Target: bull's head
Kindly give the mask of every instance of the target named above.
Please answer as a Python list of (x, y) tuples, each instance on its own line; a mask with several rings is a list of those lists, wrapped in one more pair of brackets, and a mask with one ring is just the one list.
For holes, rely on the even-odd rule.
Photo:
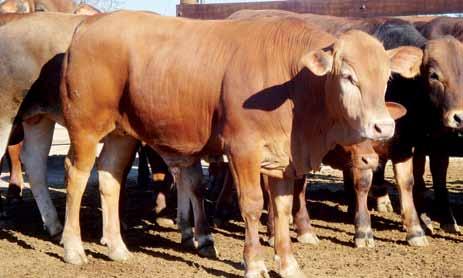
[(422, 71), (422, 76), (430, 94), (430, 99), (433, 106), (441, 113), (443, 126), (454, 129), (463, 129), (463, 44), (451, 36), (447, 36), (440, 39), (432, 40), (428, 41), (424, 49), (424, 53)]
[(395, 123), (387, 109), (399, 114), (405, 113), (405, 109), (400, 105), (395, 103), (385, 103), (385, 95), (387, 84), (392, 72), (396, 72), (408, 79), (418, 75), (424, 53), (419, 48), (411, 47), (401, 47), (386, 51), (380, 42), (367, 34), (360, 31), (350, 31), (343, 34), (330, 48), (310, 52), (302, 58), (302, 63), (313, 73), (318, 76), (327, 76), (325, 84), (327, 110), (334, 119), (341, 122), (350, 128), (356, 135), (353, 141), (361, 139), (384, 140), (394, 136)]

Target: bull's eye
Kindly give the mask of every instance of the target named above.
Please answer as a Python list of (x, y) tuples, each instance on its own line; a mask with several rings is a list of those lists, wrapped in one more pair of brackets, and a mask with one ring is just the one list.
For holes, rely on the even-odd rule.
[(431, 72), (429, 76), (429, 79), (433, 81), (440, 81), (439, 76), (436, 72)]
[(349, 81), (352, 85), (357, 86), (357, 82), (354, 78), (353, 75), (349, 74), (344, 74), (343, 73), (342, 78), (345, 80)]

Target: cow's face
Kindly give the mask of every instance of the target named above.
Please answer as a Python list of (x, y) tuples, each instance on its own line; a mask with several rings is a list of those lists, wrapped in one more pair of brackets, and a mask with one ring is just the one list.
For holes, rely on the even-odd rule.
[[(350, 155), (350, 162), (352, 167), (363, 170), (368, 169), (376, 169), (378, 165), (379, 160), (379, 156), (377, 151), (373, 146), (374, 143), (377, 148), (381, 143), (377, 142), (373, 142), (370, 140), (365, 140), (359, 143), (345, 146), (341, 147)], [(394, 120), (396, 120), (404, 116), (406, 112), (405, 108), (400, 105), (392, 103), (387, 103), (389, 113)]]
[[(313, 51), (305, 55), (302, 59), (302, 63), (317, 76), (327, 75), (325, 85), (326, 93), (325, 97), (326, 109), (333, 118), (351, 131), (351, 136), (356, 140), (362, 139), (383, 140), (388, 139), (394, 135), (395, 123), (388, 111), (387, 106), (393, 105), (385, 103), (385, 94), (388, 81), (392, 72), (396, 72), (406, 77), (411, 78), (418, 74), (422, 59), (422, 50), (414, 47), (403, 47), (386, 51), (380, 42), (365, 33), (358, 31), (350, 31), (342, 35), (329, 49)], [(400, 110), (404, 108), (394, 103), (394, 109)]]
[(430, 93), (430, 98), (433, 105), (441, 113), (443, 125), (449, 128), (458, 129), (463, 129), (463, 44), (454, 38), (449, 36), (444, 38), (428, 41), (424, 51), (424, 55), (422, 71), (423, 71), (422, 77), (425, 81)]
[(341, 147), (350, 155), (351, 167), (359, 169), (376, 169), (378, 165), (379, 158), (378, 154), (374, 150), (370, 140), (366, 140), (359, 143)]
[(33, 8), (30, 1), (26, 0), (7, 0), (0, 4), (0, 13), (29, 13), (33, 11)]

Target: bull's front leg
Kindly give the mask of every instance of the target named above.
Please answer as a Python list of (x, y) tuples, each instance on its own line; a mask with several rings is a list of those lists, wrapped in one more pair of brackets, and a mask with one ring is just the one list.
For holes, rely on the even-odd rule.
[(448, 190), (446, 186), (446, 181), (447, 171), (449, 163), (449, 155), (442, 151), (432, 151), (430, 154), (430, 168), (433, 180), (433, 186), (435, 194), (435, 199), (436, 205), (438, 212), (440, 224), (441, 229), (447, 232), (452, 233), (461, 233), (458, 225), (453, 214), (449, 201)]
[(289, 231), (290, 218), (292, 211), (294, 181), (278, 179), (269, 177), (270, 201), (272, 203), (274, 210), (274, 220), (275, 242), (274, 246), (275, 252), (275, 260), (279, 274), (283, 277), (306, 277), (300, 269), (291, 249), (291, 243)]
[(245, 240), (243, 256), (245, 265), (245, 277), (251, 278), (266, 277), (270, 277), (261, 254), (262, 247), (259, 240), (258, 228), (263, 206), (263, 194), (260, 182), (260, 170), (261, 154), (255, 146), (250, 146), (246, 147), (242, 144), (237, 144), (236, 148), (231, 148), (229, 155), (230, 163), (229, 162), (230, 170), (237, 188), (240, 210), (245, 223)]
[(407, 236), (406, 238), (408, 243), (413, 246), (425, 246), (429, 244), (422, 228), (414, 205), (413, 196), (413, 187), (414, 183), (413, 174), (413, 164), (411, 155), (406, 158), (399, 161), (393, 161), (393, 165), (396, 181), (400, 194), (401, 206), (401, 210), (404, 226), (407, 232)]
[(362, 169), (352, 168), (351, 172), (352, 176), (352, 180), (354, 184), (355, 196), (355, 216), (354, 220), (355, 226), (355, 233), (354, 238), (355, 246), (359, 248), (366, 247), (374, 247), (373, 232), (371, 226), (371, 219), (367, 204), (368, 200), (368, 194), (371, 187), (372, 182), (373, 178), (373, 171), (370, 169)]

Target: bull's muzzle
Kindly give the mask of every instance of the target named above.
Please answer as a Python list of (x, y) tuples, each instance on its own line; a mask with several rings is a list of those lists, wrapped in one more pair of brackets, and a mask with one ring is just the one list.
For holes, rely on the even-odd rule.
[(392, 119), (379, 120), (373, 121), (368, 127), (366, 131), (366, 138), (369, 139), (377, 141), (383, 141), (389, 139), (394, 135), (395, 127), (395, 121), (391, 118)]
[(444, 114), (444, 125), (447, 127), (455, 129), (463, 129), (463, 110), (452, 110)]

